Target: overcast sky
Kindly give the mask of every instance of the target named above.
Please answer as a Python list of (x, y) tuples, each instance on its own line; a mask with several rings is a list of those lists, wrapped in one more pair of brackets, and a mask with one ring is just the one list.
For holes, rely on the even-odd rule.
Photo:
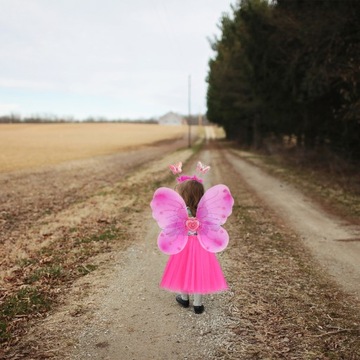
[(191, 114), (206, 112), (206, 79), (209, 58), (214, 55), (206, 38), (220, 33), (217, 26), (223, 13), (230, 11), (231, 0), (0, 0), (0, 115), (14, 113), (22, 116), (50, 114), (60, 116), (72, 116), (81, 119), (91, 116), (103, 116), (107, 118), (143, 118), (158, 117), (169, 111), (188, 114), (188, 76), (191, 75)]

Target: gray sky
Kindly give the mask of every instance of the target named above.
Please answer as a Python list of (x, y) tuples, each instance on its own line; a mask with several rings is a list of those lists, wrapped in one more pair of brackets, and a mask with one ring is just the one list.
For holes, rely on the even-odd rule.
[(81, 119), (91, 116), (103, 116), (109, 118), (145, 118), (160, 116), (169, 111), (188, 114), (188, 76), (191, 75), (191, 106), (193, 114), (206, 111), (206, 79), (209, 58), (214, 55), (206, 38), (220, 33), (217, 26), (223, 12), (229, 12), (231, 0), (0, 0), (0, 115), (12, 113), (24, 116), (33, 115), (44, 115), (73, 116)]

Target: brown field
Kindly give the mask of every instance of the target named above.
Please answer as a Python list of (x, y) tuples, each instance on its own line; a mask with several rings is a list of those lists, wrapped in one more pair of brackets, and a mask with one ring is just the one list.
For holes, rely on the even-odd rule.
[(100, 155), (110, 154), (130, 148), (148, 144), (163, 140), (179, 138), (185, 135), (187, 127), (183, 126), (165, 126), (154, 124), (116, 124), (112, 123), (90, 124), (80, 124), (0, 124), (0, 172), (5, 172), (31, 168)]

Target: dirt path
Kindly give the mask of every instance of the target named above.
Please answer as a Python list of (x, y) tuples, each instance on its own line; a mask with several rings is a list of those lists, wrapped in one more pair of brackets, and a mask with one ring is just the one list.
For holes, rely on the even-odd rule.
[(300, 235), (305, 243), (328, 272), (334, 277), (336, 281), (348, 291), (360, 297), (360, 227), (345, 222), (341, 219), (327, 213), (307, 196), (296, 189), (291, 185), (268, 175), (258, 167), (250, 164), (244, 160), (249, 155), (244, 152), (227, 151), (225, 155), (227, 160), (231, 163), (241, 177), (281, 218)]
[[(39, 337), (51, 339), (51, 344), (55, 341), (60, 344), (61, 354), (54, 357), (73, 359), (197, 359), (212, 358), (221, 344), (224, 324), (229, 321), (219, 303), (226, 295), (209, 296), (207, 300), (207, 312), (201, 316), (195, 315), (193, 311), (179, 311), (179, 307), (174, 300), (174, 294), (159, 290), (158, 284), (167, 259), (157, 248), (156, 241), (159, 230), (151, 215), (148, 207), (138, 218), (132, 219), (131, 233), (133, 237), (132, 245), (123, 253), (117, 253), (112, 260), (111, 268), (105, 269), (102, 273), (94, 274), (80, 280), (75, 284), (66, 304), (54, 314), (44, 321), (42, 331), (36, 330), (29, 335), (30, 342)], [(179, 156), (184, 160), (192, 154), (185, 150), (163, 158), (160, 162), (165, 170), (168, 164), (179, 159), (173, 156)], [(208, 186), (219, 181), (216, 172), (206, 180)], [(83, 289), (90, 287), (90, 293), (83, 299)], [(203, 341), (210, 334), (219, 341)], [(155, 170), (151, 166), (144, 171), (147, 175)], [(63, 330), (62, 335), (54, 334), (60, 326)], [(196, 168), (194, 159), (188, 167)], [(153, 194), (148, 194), (147, 207)], [(74, 313), (79, 313), (79, 319), (74, 320)], [(154, 167), (159, 168), (159, 160)], [(203, 159), (210, 160), (206, 155)]]
[[(118, 218), (126, 224), (129, 243), (124, 249), (99, 255), (94, 262), (100, 264), (98, 270), (80, 278), (64, 293), (61, 305), (55, 308), (48, 317), (31, 327), (11, 359), (27, 358), (40, 359), (110, 359), (304, 359), (328, 359), (330, 355), (335, 359), (360, 359), (358, 339), (360, 328), (359, 303), (352, 297), (343, 292), (318, 267), (307, 247), (300, 241), (299, 232), (306, 242), (319, 237), (318, 226), (324, 226), (319, 221), (307, 226), (316, 217), (324, 221), (317, 208), (306, 200), (291, 187), (280, 183), (251, 166), (232, 153), (220, 148), (209, 141), (209, 145), (193, 158), (191, 150), (173, 151), (162, 148), (151, 153), (144, 152), (138, 155), (138, 168), (129, 167), (126, 179), (111, 170), (104, 181), (87, 190), (79, 203), (71, 203), (57, 220), (69, 224), (77, 212), (92, 209), (90, 220), (98, 210), (93, 194), (105, 188), (108, 194), (101, 198), (101, 216), (107, 218), (114, 215), (127, 198), (124, 189), (138, 191), (142, 201), (131, 205), (136, 208), (131, 214), (131, 218)], [(157, 288), (167, 258), (158, 251), (156, 244), (158, 229), (151, 217), (149, 205), (153, 190), (144, 185), (151, 183), (162, 185), (169, 179), (162, 175), (167, 165), (180, 159), (186, 162), (185, 172), (191, 172), (198, 159), (213, 166), (205, 182), (206, 187), (222, 182), (229, 186), (235, 199), (234, 212), (226, 225), (231, 240), (228, 249), (218, 256), (231, 290), (225, 293), (206, 296), (204, 302), (206, 310), (202, 315), (195, 315), (192, 309), (181, 309), (174, 300), (174, 295)], [(336, 233), (324, 235), (330, 239), (352, 238), (358, 235), (341, 233), (336, 229)], [(22, 218), (27, 227), (32, 222), (29, 209)], [(284, 208), (290, 199), (298, 199), (291, 210)], [(85, 175), (102, 165), (98, 163), (94, 168), (84, 169)], [(321, 231), (319, 240), (328, 242)], [(73, 193), (82, 192), (80, 184)], [(283, 192), (281, 196), (275, 192), (276, 187)], [(353, 286), (348, 288), (357, 293), (352, 279)], [(312, 211), (310, 220), (305, 214)], [(339, 241), (340, 245), (353, 243)], [(61, 193), (53, 197), (61, 199)], [(74, 172), (71, 179), (78, 177)], [(145, 162), (151, 156), (153, 161)], [(282, 202), (274, 203), (280, 197)]]

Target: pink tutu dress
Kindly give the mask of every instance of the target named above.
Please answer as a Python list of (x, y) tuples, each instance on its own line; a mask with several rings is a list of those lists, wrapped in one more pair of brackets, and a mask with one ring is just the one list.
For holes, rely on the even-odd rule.
[(228, 286), (219, 263), (215, 254), (204, 249), (201, 245), (196, 235), (189, 235), (187, 243), (183, 250), (179, 253), (170, 256), (165, 268), (163, 276), (159, 287), (175, 292), (193, 294), (205, 294), (223, 291), (228, 289)]

